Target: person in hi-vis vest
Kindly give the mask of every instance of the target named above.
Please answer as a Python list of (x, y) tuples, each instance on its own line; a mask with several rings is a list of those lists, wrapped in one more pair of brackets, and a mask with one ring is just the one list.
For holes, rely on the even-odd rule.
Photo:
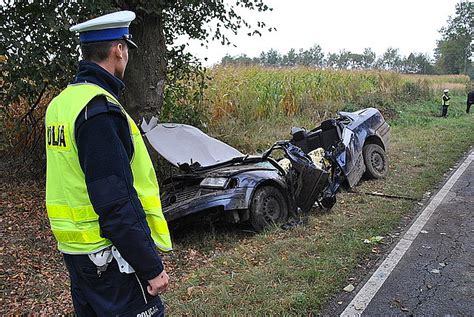
[(441, 116), (446, 118), (447, 116), (448, 109), (449, 105), (449, 100), (451, 99), (449, 95), (449, 91), (448, 89), (444, 89), (442, 99), (442, 111)]
[(130, 35), (128, 27), (135, 17), (134, 12), (121, 11), (93, 19), (71, 27), (70, 31), (79, 32), (83, 60), (79, 64), (79, 70), (73, 82), (50, 102), (45, 116), (47, 165), (46, 190), (46, 208), (52, 231), (69, 272), (74, 309), (78, 316), (98, 316), (135, 315), (159, 316), (164, 314), (164, 307), (158, 294), (167, 290), (169, 279), (158, 251), (167, 252), (172, 250), (170, 235), (162, 210), (156, 174), (138, 127), (118, 101), (120, 93), (125, 88), (122, 81), (128, 60), (128, 50), (137, 48)]

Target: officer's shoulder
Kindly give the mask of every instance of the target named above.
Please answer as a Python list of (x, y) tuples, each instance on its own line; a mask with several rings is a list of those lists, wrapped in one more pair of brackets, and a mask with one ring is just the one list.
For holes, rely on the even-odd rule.
[(119, 115), (125, 117), (119, 105), (116, 104), (107, 99), (105, 95), (99, 95), (91, 99), (77, 117), (76, 122), (76, 128), (80, 127), (84, 123), (89, 120), (99, 115), (106, 114)]
[(120, 106), (106, 98), (107, 97), (103, 95), (99, 95), (90, 100), (89, 102), (83, 110), (84, 118), (85, 120), (89, 120), (89, 119), (101, 114), (107, 113), (118, 114), (122, 114)]

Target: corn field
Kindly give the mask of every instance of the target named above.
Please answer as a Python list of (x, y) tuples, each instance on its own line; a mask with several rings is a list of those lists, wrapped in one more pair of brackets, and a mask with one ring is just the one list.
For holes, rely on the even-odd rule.
[(216, 124), (222, 120), (230, 117), (256, 120), (281, 115), (289, 117), (310, 112), (322, 116), (333, 113), (344, 108), (357, 108), (375, 106), (384, 110), (394, 102), (419, 100), (428, 98), (439, 93), (439, 87), (451, 88), (456, 93), (465, 93), (469, 80), (468, 76), (456, 75), (431, 76), (413, 75), (403, 75), (391, 72), (369, 71), (354, 71), (326, 70), (302, 67), (292, 68), (269, 68), (255, 66), (251, 67), (216, 67), (210, 71), (210, 78), (207, 82), (201, 106), (210, 114), (210, 124)]
[[(352, 111), (368, 107), (377, 107), (387, 118), (395, 114), (395, 105), (422, 100), (428, 100), (441, 96), (443, 89), (448, 88), (452, 94), (465, 94), (469, 84), (469, 76), (457, 75), (428, 76), (424, 75), (404, 75), (392, 72), (374, 71), (359, 71), (320, 69), (305, 67), (283, 68), (273, 68), (257, 66), (220, 66), (209, 70), (201, 92), (202, 96), (197, 103), (191, 104), (183, 102), (183, 106), (191, 110), (192, 117), (198, 113), (203, 127), (211, 134), (245, 151), (255, 152), (263, 149), (269, 145), (269, 141), (287, 137), (287, 131), (291, 125), (313, 127), (320, 121), (342, 110)], [(181, 85), (189, 90), (184, 95), (195, 96), (199, 86), (194, 82)], [(190, 123), (196, 124), (196, 118), (190, 118)], [(170, 117), (164, 120), (174, 120)]]

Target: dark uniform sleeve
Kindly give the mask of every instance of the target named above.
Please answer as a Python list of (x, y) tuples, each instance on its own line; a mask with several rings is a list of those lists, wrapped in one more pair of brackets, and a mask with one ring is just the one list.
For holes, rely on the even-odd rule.
[(163, 264), (151, 236), (150, 230), (146, 221), (145, 214), (133, 185), (133, 178), (130, 163), (133, 153), (133, 146), (127, 121), (118, 106), (108, 103), (104, 97), (100, 96), (92, 100), (81, 113), (76, 121), (75, 134), (80, 164), (84, 172), (88, 193), (94, 209), (99, 214), (99, 222), (102, 236), (110, 240), (119, 251), (124, 259), (132, 266), (141, 278), (149, 280), (160, 274), (163, 270)]

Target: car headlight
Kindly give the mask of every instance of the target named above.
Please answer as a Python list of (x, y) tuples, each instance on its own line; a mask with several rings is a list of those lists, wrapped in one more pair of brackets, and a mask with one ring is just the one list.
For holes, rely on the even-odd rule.
[(222, 177), (208, 177), (201, 181), (200, 185), (201, 187), (216, 188), (223, 189), (226, 187), (229, 180), (228, 178)]

